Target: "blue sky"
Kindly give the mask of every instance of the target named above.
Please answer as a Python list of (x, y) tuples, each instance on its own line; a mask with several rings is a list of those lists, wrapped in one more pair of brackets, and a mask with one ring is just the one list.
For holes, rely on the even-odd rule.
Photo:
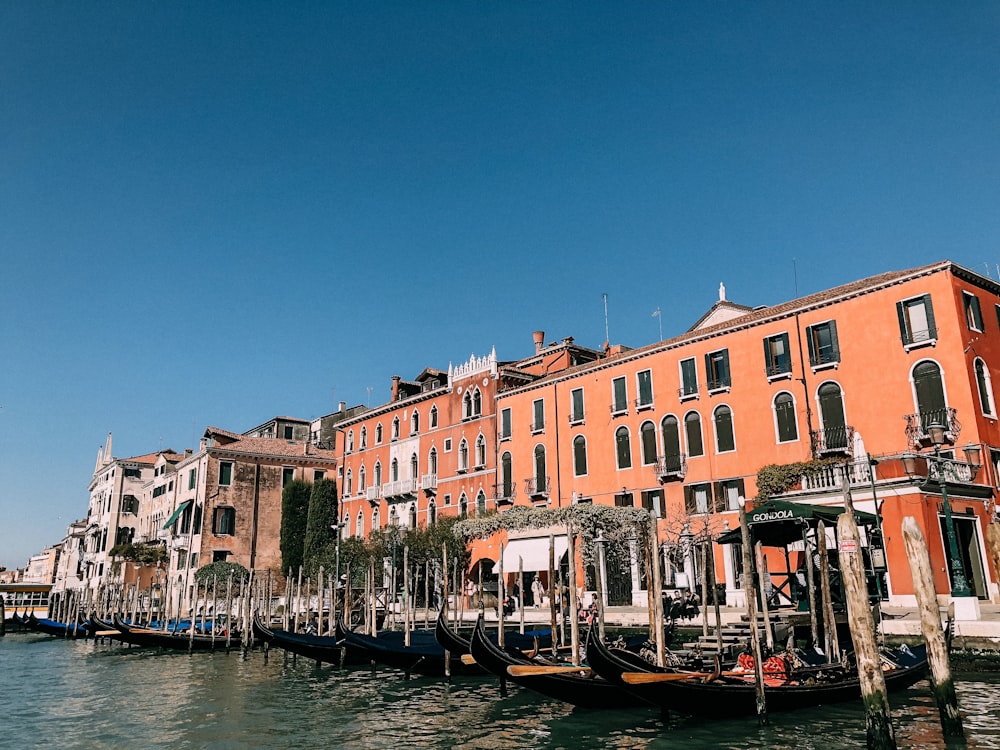
[(1000, 5), (994, 3), (199, 3), (41, 2), (0, 4), (0, 565), (20, 566), (84, 515), (96, 451), (111, 430), (117, 457), (195, 446), (207, 424), (242, 432), (278, 414), (310, 418), (332, 411), (336, 401), (383, 403), (393, 374), (406, 377), (495, 349), (502, 360), (529, 354), (533, 329), (596, 348), (605, 342), (604, 293), (612, 342), (638, 346), (657, 340), (659, 307), (665, 338), (687, 329), (716, 298), (720, 281), (734, 301), (754, 305), (785, 301), (802, 294), (873, 274), (948, 258), (996, 278), (1000, 253)]

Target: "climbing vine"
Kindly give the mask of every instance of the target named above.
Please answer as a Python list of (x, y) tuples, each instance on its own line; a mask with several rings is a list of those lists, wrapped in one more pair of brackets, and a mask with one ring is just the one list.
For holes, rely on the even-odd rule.
[(832, 466), (842, 464), (844, 460), (835, 458), (827, 458), (787, 464), (771, 464), (761, 467), (758, 471), (757, 479), (758, 501), (764, 501), (774, 496), (783, 494), (799, 483), (802, 477)]

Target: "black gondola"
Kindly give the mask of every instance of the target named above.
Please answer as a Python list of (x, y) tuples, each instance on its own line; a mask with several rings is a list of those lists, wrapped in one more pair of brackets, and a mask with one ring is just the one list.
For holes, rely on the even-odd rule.
[[(135, 628), (126, 623), (116, 615), (113, 619), (113, 626), (119, 633), (110, 637), (133, 645), (145, 647), (155, 647), (173, 650), (210, 650), (227, 648), (227, 638), (223, 635), (211, 636), (197, 633), (192, 636), (189, 632), (182, 632), (172, 633), (164, 631), (141, 628)], [(239, 638), (234, 634), (230, 640), (230, 646), (239, 644)]]
[[(410, 646), (404, 644), (404, 633), (400, 631), (384, 631), (375, 637), (351, 631), (338, 621), (337, 636), (342, 638), (350, 658), (363, 658), (411, 673), (432, 676), (441, 676), (445, 674), (445, 649), (439, 644), (432, 630), (415, 630), (410, 632)], [(481, 674), (482, 670), (475, 666), (463, 664), (460, 653), (450, 653), (448, 662), (450, 674)]]
[[(470, 640), (456, 630), (448, 623), (446, 614), (440, 609), (435, 625), (435, 638), (440, 645), (454, 655), (470, 654)], [(523, 634), (518, 631), (505, 631), (505, 647), (512, 647), (525, 652), (536, 650), (547, 650), (551, 648), (551, 629), (546, 629), (535, 631), (528, 631)], [(491, 633), (490, 638), (496, 642), (496, 636)]]
[(256, 615), (253, 620), (254, 637), (274, 647), (278, 647), (290, 652), (316, 661), (320, 663), (351, 665), (365, 664), (370, 661), (368, 656), (357, 651), (345, 650), (337, 637), (295, 633), (282, 629), (266, 627)]
[(30, 630), (58, 637), (67, 638), (77, 638), (86, 636), (86, 629), (78, 620), (74, 623), (64, 623), (45, 618), (36, 618), (32, 613), (26, 620), (22, 620), (23, 624)]
[(624, 648), (613, 647), (609, 646), (602, 641), (596, 630), (591, 629), (586, 639), (585, 646), (588, 666), (598, 675), (611, 683), (631, 689), (631, 685), (626, 685), (621, 674), (628, 672), (640, 672), (669, 674), (677, 673), (678, 669), (670, 667), (660, 667), (646, 660), (639, 654)]
[(632, 693), (594, 674), (586, 667), (581, 667), (579, 672), (543, 674), (513, 674), (508, 671), (508, 667), (544, 666), (515, 651), (502, 649), (487, 636), (481, 617), (473, 630), (470, 643), (471, 653), (476, 662), (486, 670), (502, 678), (547, 696), (582, 708), (597, 709), (619, 709), (635, 707), (642, 704)]
[[(626, 672), (622, 678), (633, 694), (662, 708), (696, 716), (723, 717), (752, 716), (756, 714), (756, 690), (752, 676), (745, 677), (722, 676), (707, 682), (698, 677), (672, 679), (670, 675), (663, 675), (662, 681), (654, 681), (658, 678), (643, 671), (638, 680), (655, 680), (630, 684), (630, 675)], [(861, 699), (860, 680), (855, 676), (824, 680), (807, 678), (793, 679), (785, 684), (764, 686), (767, 712), (793, 710)], [(902, 648), (883, 652), (895, 666), (883, 673), (888, 692), (905, 689), (922, 678), (927, 670), (926, 647), (920, 646), (912, 649)]]

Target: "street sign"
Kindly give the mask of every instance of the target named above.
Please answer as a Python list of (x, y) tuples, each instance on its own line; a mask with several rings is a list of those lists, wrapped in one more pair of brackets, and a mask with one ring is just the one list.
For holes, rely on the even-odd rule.
[(838, 550), (842, 553), (846, 552), (853, 553), (857, 552), (857, 542), (854, 540), (840, 540), (838, 546)]

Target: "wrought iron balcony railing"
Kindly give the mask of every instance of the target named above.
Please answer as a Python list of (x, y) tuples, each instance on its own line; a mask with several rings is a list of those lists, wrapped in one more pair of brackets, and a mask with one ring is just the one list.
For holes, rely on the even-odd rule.
[(683, 480), (687, 473), (686, 455), (680, 454), (678, 455), (662, 456), (658, 456), (654, 468), (655, 475), (658, 481), (663, 482), (674, 480)]
[(513, 481), (496, 483), (493, 488), (493, 496), (497, 505), (512, 505), (516, 497), (516, 487)]
[(913, 449), (929, 446), (931, 442), (928, 428), (932, 425), (942, 425), (945, 429), (945, 439), (951, 443), (956, 442), (961, 432), (962, 427), (957, 418), (957, 409), (950, 407), (942, 407), (903, 416), (906, 422), (905, 433)]
[(549, 477), (532, 477), (525, 479), (525, 484), (526, 494), (533, 499), (548, 498), (550, 487)]
[(854, 433), (853, 427), (849, 425), (843, 425), (815, 430), (810, 433), (812, 448), (814, 455), (846, 455), (851, 453), (853, 449)]

